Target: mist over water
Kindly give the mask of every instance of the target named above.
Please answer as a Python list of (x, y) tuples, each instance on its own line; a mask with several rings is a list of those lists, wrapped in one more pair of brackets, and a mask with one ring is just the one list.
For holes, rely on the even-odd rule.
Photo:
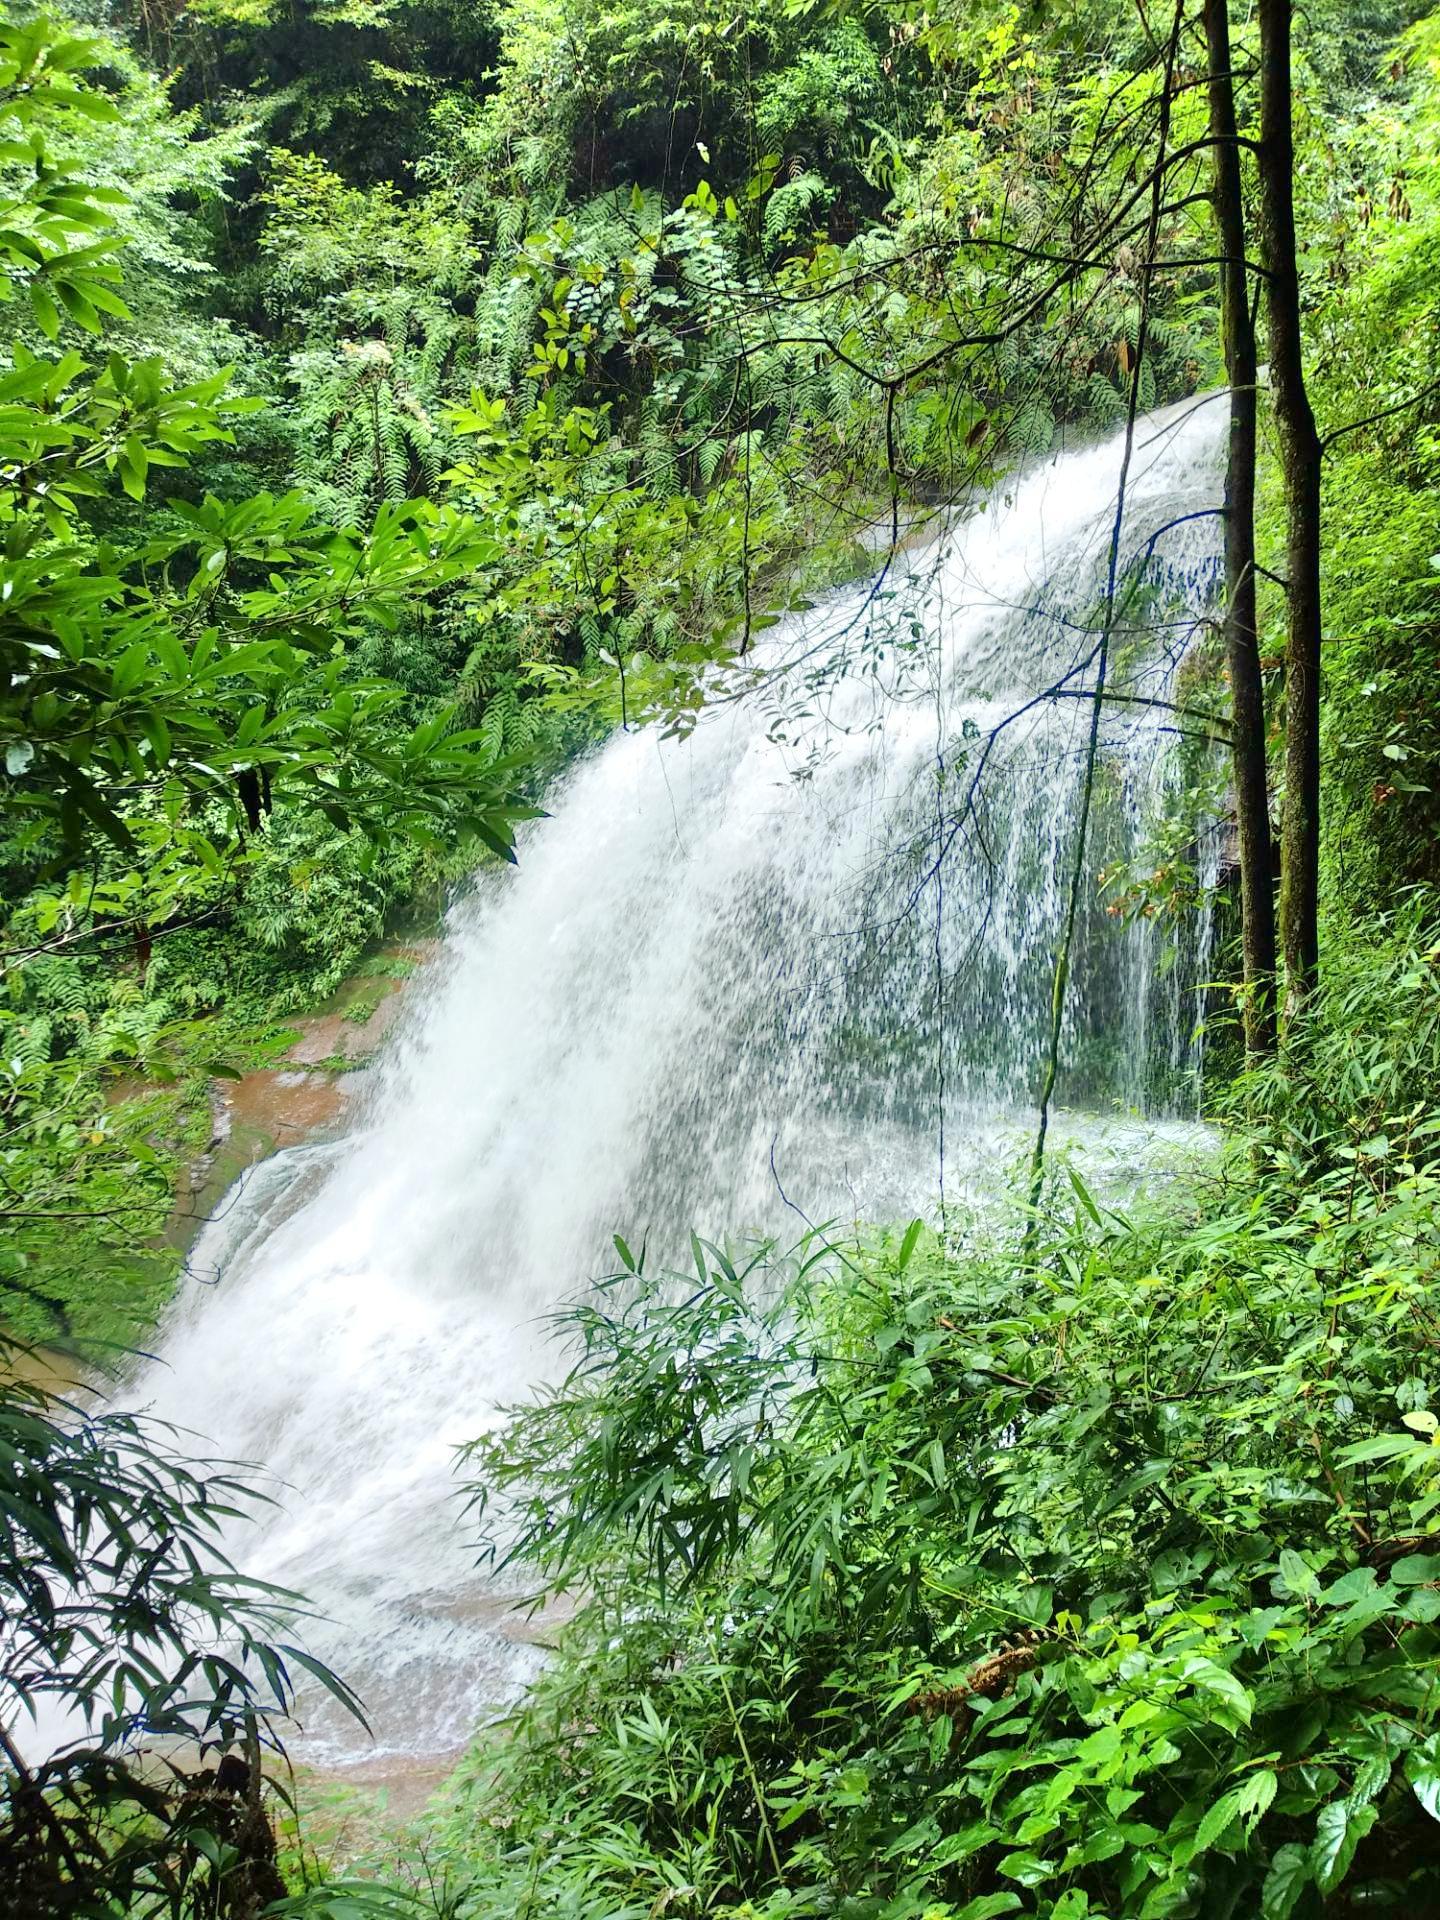
[[(261, 1463), (281, 1484), (278, 1507), (232, 1542), (243, 1570), (306, 1592), (322, 1616), (306, 1637), (367, 1699), (377, 1743), (317, 1705), (297, 1750), (309, 1761), (452, 1750), (533, 1671), (539, 1655), (503, 1630), (504, 1601), (472, 1567), (452, 1477), (453, 1450), (547, 1371), (542, 1316), (609, 1265), (611, 1232), (681, 1256), (691, 1227), (710, 1237), (801, 1228), (781, 1193), (814, 1220), (911, 1216), (986, 1198), (1033, 1126), (1055, 952), (1075, 841), (1095, 630), (1121, 457), (1117, 441), (1052, 458), (1008, 483), (986, 509), (889, 572), (765, 636), (760, 685), (722, 688), (688, 740), (622, 733), (573, 768), (523, 835), (517, 869), (483, 875), (450, 912), (442, 959), (422, 977), (359, 1117), (344, 1139), (282, 1153), (253, 1172), (201, 1236), (192, 1264), (214, 1284), (188, 1284), (128, 1400), (203, 1437), (208, 1451)], [(1135, 850), (1175, 779), (1174, 715), (1166, 707), (1177, 665), (1215, 591), (1223, 408), (1201, 404), (1141, 424), (1121, 551), (1145, 567), (1116, 635), (1112, 687), (1137, 701), (1106, 708), (1093, 826), (1095, 868)], [(1077, 943), (1055, 1138), (1081, 1138), (1102, 1181), (1195, 1134), (1197, 980), (1205, 978), (1205, 926), (1175, 955), (1172, 933), (1105, 915), (1090, 885)]]

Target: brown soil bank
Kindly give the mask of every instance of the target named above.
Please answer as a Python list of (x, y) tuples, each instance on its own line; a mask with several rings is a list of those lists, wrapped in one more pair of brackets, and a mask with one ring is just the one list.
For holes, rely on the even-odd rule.
[[(181, 1146), (176, 1112), (162, 1106), (169, 1089), (134, 1079), (119, 1080), (110, 1092), (112, 1102), (162, 1102), (152, 1139), (164, 1151), (190, 1157), (180, 1173), (171, 1214), (161, 1236), (138, 1243), (133, 1262), (152, 1270), (146, 1306), (120, 1304), (99, 1324), (84, 1324), (77, 1313), (71, 1348), (54, 1332), (26, 1332), (29, 1349), (6, 1348), (2, 1365), (55, 1397), (72, 1399), (90, 1389), (104, 1391), (105, 1377), (127, 1348), (145, 1346), (152, 1315), (162, 1309), (178, 1253), (182, 1259), (235, 1180), (277, 1150), (342, 1131), (347, 1109), (365, 1083), (365, 1071), (401, 1012), (406, 985), (438, 952), (440, 942), (432, 939), (388, 942), (320, 1008), (287, 1021), (264, 1065), (231, 1079), (216, 1078), (209, 1083), (209, 1128), (198, 1151)], [(193, 1124), (187, 1123), (185, 1137), (194, 1142)]]
[(296, 1036), (277, 1063), (212, 1085), (213, 1134), (205, 1152), (191, 1165), (167, 1233), (169, 1244), (184, 1252), (235, 1179), (275, 1151), (339, 1131), (346, 1109), (363, 1084), (363, 1073), (400, 1014), (407, 983), (440, 951), (437, 940), (386, 943), (363, 973), (349, 979), (321, 1008), (286, 1023)]

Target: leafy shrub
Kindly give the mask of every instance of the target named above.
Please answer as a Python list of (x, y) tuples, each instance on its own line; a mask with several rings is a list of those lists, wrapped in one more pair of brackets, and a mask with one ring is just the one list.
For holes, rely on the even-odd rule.
[(1413, 1160), (1427, 1165), (1433, 1160), (1440, 1127), (1432, 1102), (1440, 1060), (1440, 928), (1433, 921), (1434, 902), (1427, 890), (1414, 889), (1387, 915), (1369, 917), (1354, 928), (1337, 927), (1328, 946), (1326, 989), (1290, 1036), (1283, 1056), (1251, 1070), (1236, 1081), (1220, 1104), (1260, 1128), (1259, 1148), (1278, 1177), (1304, 1181), (1318, 1169), (1348, 1166), (1359, 1175)]
[[(237, 1575), (218, 1550), (222, 1527), (262, 1497), (243, 1469), (184, 1459), (163, 1429), (130, 1416), (52, 1399), (21, 1372), (33, 1356), (0, 1342), (0, 1713), (0, 1917), (21, 1920), (40, 1915), (192, 1914), (246, 1920), (284, 1891), (260, 1794), (262, 1748), (276, 1749), (299, 1671), (307, 1672), (357, 1715), (359, 1705), (342, 1683), (289, 1640), (296, 1618), (296, 1596)], [(219, 1767), (191, 1771), (183, 1763), (196, 1740)], [(28, 1761), (15, 1742), (32, 1717), (41, 1725)], [(166, 1746), (167, 1761), (137, 1751), (145, 1738)]]
[(1358, 1883), (1367, 1909), (1417, 1913), (1439, 1897), (1440, 1737), (1431, 1732), (1440, 1613), (1440, 1433), (1429, 1312), (1440, 1179), (1397, 1134), (1395, 1151), (1340, 1163), (1305, 1186), (1225, 1165), (1185, 1216), (1123, 1217), (1074, 1184), (1076, 1208), (1028, 1253), (986, 1235), (957, 1252), (914, 1225), (901, 1240), (733, 1259), (697, 1242), (694, 1274), (649, 1276), (629, 1255), (600, 1298), (563, 1316), (577, 1359), (562, 1385), (470, 1451), (474, 1487), (499, 1553), (547, 1595), (585, 1596), (558, 1658), (508, 1730), (472, 1755), (440, 1832), (469, 1871), (472, 1913), (710, 1913), (750, 1904), (767, 1915), (1217, 1916), (1345, 1911)]

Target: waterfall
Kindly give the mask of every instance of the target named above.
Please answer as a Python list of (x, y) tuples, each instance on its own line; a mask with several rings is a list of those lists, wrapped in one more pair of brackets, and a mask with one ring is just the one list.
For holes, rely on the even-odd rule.
[[(895, 1219), (934, 1211), (942, 1178), (951, 1208), (979, 1202), (1029, 1135), (1075, 833), (1097, 618), (1121, 456), (1114, 441), (1050, 458), (1009, 478), (990, 503), (870, 581), (770, 630), (750, 662), (723, 676), (687, 738), (621, 732), (572, 768), (522, 837), (517, 868), (484, 873), (452, 908), (441, 959), (424, 975), (360, 1114), (342, 1139), (275, 1156), (230, 1195), (196, 1247), (189, 1281), (128, 1399), (275, 1477), (278, 1504), (231, 1543), (243, 1570), (309, 1593), (320, 1615), (306, 1636), (367, 1698), (381, 1753), (453, 1750), (540, 1658), (504, 1630), (505, 1600), (472, 1567), (452, 1482), (453, 1450), (545, 1372), (543, 1315), (605, 1267), (613, 1230), (660, 1253), (702, 1235), (799, 1230), (797, 1217)], [(1140, 423), (1122, 545), (1134, 586), (1117, 627), (1093, 818), (1094, 864), (1132, 852), (1175, 779), (1174, 674), (1216, 585), (1222, 407), (1198, 403)], [(1089, 886), (1077, 941), (1055, 1133), (1126, 1169), (1159, 1138), (1193, 1133), (1204, 925), (1172, 956), (1173, 932), (1105, 914)], [(336, 1760), (376, 1751), (361, 1734), (313, 1702), (302, 1758)]]

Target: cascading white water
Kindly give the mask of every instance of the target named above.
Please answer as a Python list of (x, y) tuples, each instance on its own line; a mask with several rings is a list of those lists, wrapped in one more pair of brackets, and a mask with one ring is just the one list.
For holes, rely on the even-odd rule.
[[(605, 1266), (612, 1230), (662, 1251), (688, 1236), (798, 1227), (778, 1188), (812, 1217), (896, 1218), (934, 1209), (942, 1175), (952, 1203), (980, 1187), (1032, 1124), (1056, 942), (1074, 847), (1090, 656), (1121, 457), (1116, 442), (1059, 456), (1013, 479), (991, 505), (873, 588), (844, 593), (766, 639), (763, 685), (715, 702), (686, 741), (622, 733), (573, 769), (523, 840), (517, 870), (484, 875), (451, 912), (443, 958), (417, 994), (359, 1123), (342, 1140), (278, 1155), (228, 1199), (193, 1255), (217, 1284), (187, 1286), (150, 1364), (125, 1396), (281, 1481), (280, 1506), (232, 1542), (244, 1570), (308, 1593), (323, 1617), (308, 1638), (367, 1698), (381, 1752), (437, 1753), (457, 1746), (539, 1658), (499, 1629), (503, 1601), (471, 1566), (451, 1476), (453, 1451), (545, 1371), (540, 1317)], [(1142, 1132), (1184, 1134), (1194, 1101), (1197, 952), (1159, 981), (1157, 933), (1086, 908), (1077, 944), (1059, 1127), (1133, 1164)], [(1216, 577), (1219, 408), (1202, 404), (1142, 424), (1126, 510), (1124, 553), (1150, 556), (1116, 636), (1115, 691), (1161, 699)], [(1170, 777), (1169, 713), (1142, 703), (1107, 707), (1093, 827), (1096, 863), (1133, 845)], [(358, 1730), (316, 1708), (305, 1758), (335, 1760), (375, 1751)]]

